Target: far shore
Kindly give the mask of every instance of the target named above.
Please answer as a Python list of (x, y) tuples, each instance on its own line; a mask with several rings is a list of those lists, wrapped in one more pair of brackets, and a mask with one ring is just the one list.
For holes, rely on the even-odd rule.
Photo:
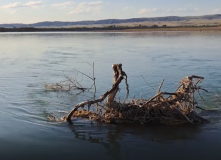
[(141, 32), (156, 31), (221, 31), (221, 26), (217, 27), (181, 27), (165, 28), (156, 28), (140, 29), (126, 29), (123, 31), (130, 32)]
[(31, 27), (23, 28), (0, 28), (0, 33), (3, 32), (142, 32), (169, 31), (221, 31), (221, 26), (211, 26), (201, 27), (203, 26), (198, 27), (194, 26), (195, 27), (115, 27), (111, 28), (113, 27), (107, 28), (106, 26), (105, 28), (97, 27), (89, 28), (91, 27), (85, 27), (59, 28), (35, 28)]

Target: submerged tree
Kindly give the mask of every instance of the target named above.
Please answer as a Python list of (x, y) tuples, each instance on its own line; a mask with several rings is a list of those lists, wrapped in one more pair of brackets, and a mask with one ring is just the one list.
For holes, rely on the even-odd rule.
[[(209, 121), (197, 115), (195, 111), (197, 104), (194, 95), (196, 91), (202, 90), (207, 91), (198, 86), (204, 78), (199, 76), (192, 75), (184, 78), (180, 80), (180, 85), (174, 93), (162, 92), (160, 91), (164, 81), (160, 84), (159, 89), (156, 95), (149, 99), (137, 99), (128, 100), (129, 89), (129, 85), (127, 83), (127, 77), (126, 73), (122, 69), (122, 64), (113, 64), (112, 67), (114, 74), (113, 84), (112, 88), (105, 93), (98, 99), (90, 100), (85, 101), (78, 104), (68, 113), (68, 115), (62, 118), (62, 121), (66, 121), (72, 124), (72, 118), (79, 117), (87, 118), (93, 120), (109, 123), (142, 123), (140, 124), (149, 123), (157, 123), (171, 125), (189, 123), (204, 123)], [(124, 78), (126, 83), (127, 93), (126, 99), (124, 102), (116, 101), (116, 95), (119, 90), (119, 85)], [(96, 107), (98, 111), (93, 112), (89, 109), (92, 107)], [(83, 108), (88, 107), (88, 111)], [(107, 100), (104, 102), (105, 98)]]

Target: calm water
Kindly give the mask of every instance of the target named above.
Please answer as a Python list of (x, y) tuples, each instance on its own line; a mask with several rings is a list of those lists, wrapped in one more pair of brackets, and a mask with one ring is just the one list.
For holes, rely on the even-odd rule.
[[(86, 159), (136, 159), (191, 159), (221, 159), (221, 135), (221, 97), (214, 97), (215, 93), (221, 96), (221, 44), (221, 32), (151, 32), (147, 33), (0, 33), (0, 128), (0, 155), (6, 159)], [(70, 111), (75, 104), (92, 97), (93, 93), (70, 94), (66, 93), (45, 92), (44, 84), (49, 83), (55, 83), (65, 79), (63, 72), (70, 77), (76, 77), (76, 72), (72, 69), (77, 69), (92, 76), (92, 68), (88, 63), (95, 63), (95, 73), (97, 88), (96, 96), (98, 97), (112, 86), (112, 80), (113, 74), (111, 68), (112, 63), (122, 63), (124, 70), (127, 74), (130, 87), (130, 98), (137, 97), (149, 98), (155, 94), (154, 90), (147, 85), (141, 76), (156, 90), (164, 77), (166, 79), (162, 91), (174, 91), (180, 78), (193, 74), (206, 77), (201, 86), (211, 92), (207, 94), (202, 93), (206, 102), (204, 107), (212, 110), (202, 114), (209, 119), (212, 123), (201, 125), (169, 126), (153, 125), (115, 125), (91, 123), (86, 120), (76, 119), (73, 126), (63, 123), (54, 123), (47, 120), (47, 115), (52, 114), (59, 118), (65, 116), (59, 111)], [(88, 79), (77, 74), (78, 79), (84, 87), (88, 87), (93, 83)], [(119, 97), (124, 98), (126, 88), (122, 84)]]

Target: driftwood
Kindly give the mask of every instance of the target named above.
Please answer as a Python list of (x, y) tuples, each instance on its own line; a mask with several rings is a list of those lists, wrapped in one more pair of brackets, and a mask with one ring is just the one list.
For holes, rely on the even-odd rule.
[(89, 108), (92, 104), (94, 104), (100, 102), (102, 102), (108, 95), (107, 104), (110, 108), (112, 101), (113, 103), (114, 98), (116, 94), (119, 89), (119, 85), (123, 79), (124, 77), (122, 76), (126, 76), (125, 72), (122, 71), (122, 65), (120, 64), (116, 64), (112, 66), (112, 67), (114, 71), (114, 83), (111, 89), (111, 90), (108, 91), (98, 99), (90, 101), (85, 101), (80, 103), (76, 105), (73, 109), (68, 115), (68, 116), (63, 119), (65, 119), (70, 122), (71, 120), (71, 118), (74, 112), (78, 110), (78, 108), (82, 107), (86, 105), (88, 105)]
[[(85, 91), (89, 91), (90, 89), (94, 88), (94, 92), (96, 92), (95, 78), (94, 75), (94, 63), (92, 64), (90, 64), (93, 70), (93, 77), (90, 76), (78, 70), (74, 69), (75, 72), (76, 70), (76, 74), (75, 77), (68, 77), (68, 76), (64, 74), (64, 76), (66, 79), (57, 83), (47, 84), (45, 84), (45, 90), (48, 91), (52, 91), (56, 92), (60, 91), (65, 92), (71, 92), (73, 90), (79, 90), (83, 92)], [(78, 74), (81, 74), (83, 79), (83, 75), (84, 76), (92, 80), (93, 81), (93, 85), (92, 83), (91, 87), (85, 88), (87, 87), (82, 87), (82, 85), (78, 82), (77, 77)]]
[[(127, 75), (122, 69), (122, 64), (113, 64), (112, 68), (114, 72), (114, 77), (113, 81), (114, 83), (111, 89), (104, 94), (98, 99), (87, 101), (82, 102), (76, 105), (63, 120), (65, 120), (72, 124), (71, 119), (75, 117), (81, 117), (104, 122), (109, 123), (113, 122), (114, 123), (130, 122), (131, 123), (157, 123), (173, 125), (176, 124), (191, 123), (202, 123), (209, 122), (203, 118), (198, 116), (195, 111), (197, 104), (195, 100), (194, 95), (195, 91), (203, 90), (206, 91), (206, 90), (197, 85), (201, 83), (204, 78), (199, 76), (192, 75), (184, 78), (180, 80), (180, 85), (177, 90), (173, 93), (164, 92), (160, 92), (164, 79), (160, 85), (156, 95), (149, 99), (127, 100), (123, 102), (118, 102), (115, 100), (117, 92), (119, 91), (119, 85), (123, 79), (127, 79)], [(90, 107), (92, 105), (96, 105), (99, 109), (105, 112), (97, 113), (93, 113), (92, 111), (80, 110), (78, 109), (86, 106)], [(107, 102), (103, 105), (99, 105), (99, 103), (104, 101), (107, 97)], [(127, 93), (129, 93), (128, 85), (126, 80)]]

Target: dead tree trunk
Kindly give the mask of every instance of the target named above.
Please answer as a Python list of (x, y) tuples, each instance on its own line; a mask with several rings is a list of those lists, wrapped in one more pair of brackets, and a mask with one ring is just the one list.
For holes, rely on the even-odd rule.
[[(62, 118), (72, 124), (71, 118), (76, 117), (78, 109), (87, 105), (89, 107), (93, 104), (97, 104), (103, 101), (107, 98), (104, 108), (102, 105), (102, 107), (106, 112), (99, 115), (90, 111), (86, 114), (88, 118), (92, 118), (88, 114), (94, 114), (98, 115), (97, 121), (98, 120), (109, 123), (110, 122), (116, 122), (145, 123), (152, 123), (171, 124), (171, 125), (187, 123), (203, 123), (208, 121), (198, 116), (195, 111), (195, 106), (196, 102), (194, 96), (195, 91), (201, 90), (207, 91), (196, 85), (199, 83), (205, 78), (193, 75), (188, 77), (183, 78), (180, 82), (181, 84), (178, 88), (175, 93), (159, 92), (164, 82), (162, 82), (156, 95), (149, 99), (140, 99), (136, 100), (134, 99), (127, 103), (123, 102), (116, 102), (115, 99), (116, 95), (119, 90), (119, 85), (123, 79), (127, 80), (127, 75), (122, 69), (122, 64), (113, 64), (112, 68), (114, 72), (113, 84), (112, 88), (103, 95), (98, 99), (85, 101), (78, 104), (71, 110), (67, 117)], [(126, 80), (127, 93), (129, 93), (128, 85)], [(85, 117), (85, 114), (81, 114), (77, 117)]]
[(75, 111), (76, 111), (81, 107), (85, 107), (83, 106), (88, 105), (89, 107), (93, 104), (104, 101), (107, 96), (108, 96), (107, 102), (106, 103), (107, 107), (111, 108), (115, 97), (119, 89), (119, 85), (124, 78), (126, 76), (127, 76), (125, 72), (123, 71), (122, 70), (122, 64), (115, 64), (111, 66), (114, 72), (114, 83), (111, 89), (108, 91), (98, 99), (90, 101), (85, 101), (78, 104), (74, 107), (68, 115), (67, 117), (64, 117), (64, 121), (65, 120), (71, 123), (71, 118)]

